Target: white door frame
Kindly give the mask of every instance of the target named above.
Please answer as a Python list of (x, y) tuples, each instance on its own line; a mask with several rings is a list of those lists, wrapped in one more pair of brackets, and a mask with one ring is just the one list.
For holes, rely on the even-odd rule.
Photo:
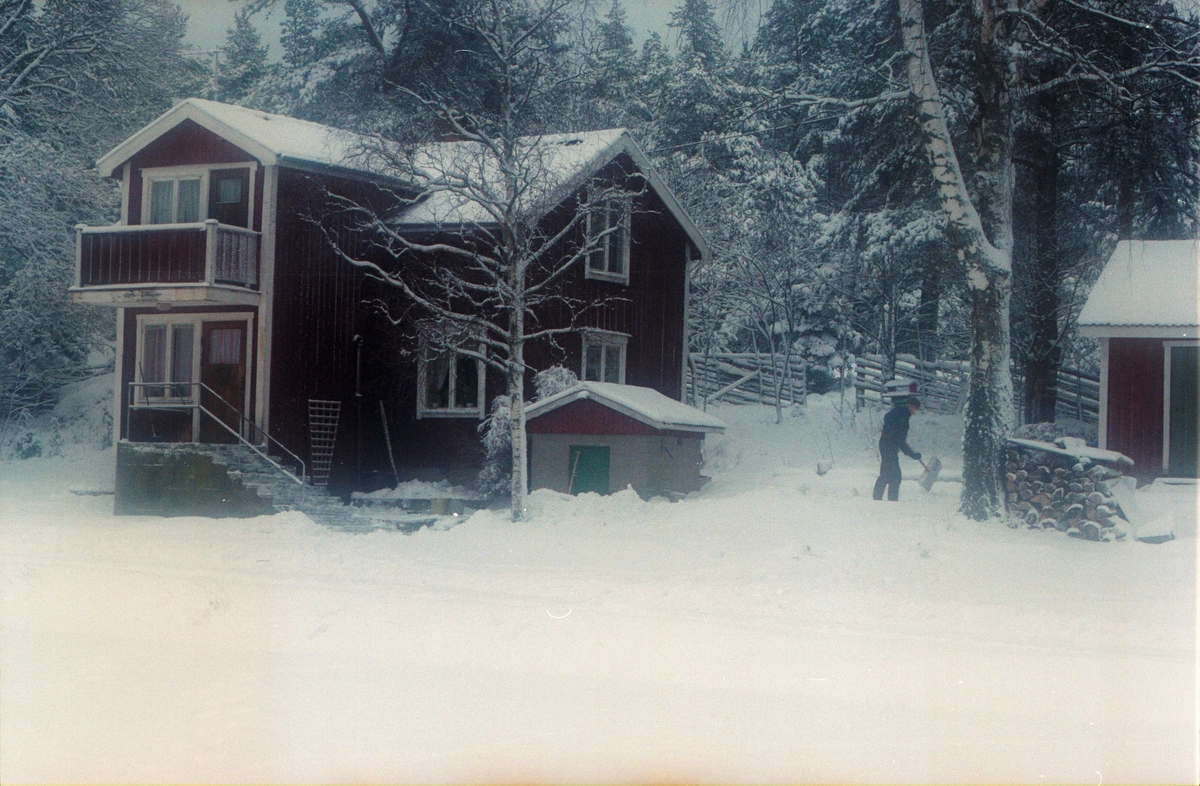
[(1164, 474), (1169, 471), (1170, 447), (1171, 373), (1171, 350), (1176, 347), (1195, 346), (1200, 346), (1200, 340), (1195, 339), (1191, 340), (1163, 340), (1164, 366), (1163, 397), (1163, 433), (1162, 470)]

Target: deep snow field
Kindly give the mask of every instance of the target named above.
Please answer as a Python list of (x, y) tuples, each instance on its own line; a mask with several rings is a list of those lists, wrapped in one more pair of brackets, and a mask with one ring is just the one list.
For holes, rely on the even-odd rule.
[[(1195, 783), (1197, 777), (1196, 488), (1151, 486), (1137, 495), (1146, 516), (1173, 515), (1178, 539), (1164, 544), (1099, 543), (964, 519), (955, 512), (960, 484), (938, 483), (930, 494), (906, 481), (899, 504), (871, 501), (881, 411), (839, 414), (836, 396), (813, 397), (804, 412), (776, 426), (771, 407), (714, 407), (731, 428), (707, 441), (709, 486), (681, 502), (642, 501), (629, 491), (605, 498), (534, 493), (528, 522), (514, 524), (490, 510), (414, 533), (343, 534), (294, 513), (249, 519), (112, 517), (112, 498), (70, 492), (112, 486), (112, 451), (64, 450), (65, 456), (0, 463), (0, 782), (834, 782)], [(945, 476), (960, 475), (958, 418), (921, 413), (912, 420), (911, 444), (946, 461)], [(814, 471), (821, 458), (835, 463), (824, 477)], [(905, 473), (919, 474), (919, 465), (902, 457)]]

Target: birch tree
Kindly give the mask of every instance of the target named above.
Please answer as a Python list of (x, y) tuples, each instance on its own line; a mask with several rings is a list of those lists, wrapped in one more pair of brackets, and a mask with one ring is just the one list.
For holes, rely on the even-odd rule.
[[(566, 277), (628, 232), (628, 220), (615, 212), (630, 204), (644, 186), (636, 173), (614, 172), (608, 179), (565, 180), (576, 146), (537, 132), (544, 112), (579, 75), (556, 60), (557, 34), (568, 0), (483, 0), (445, 17), (445, 23), (477, 46), (467, 54), (490, 87), (489, 95), (465, 98), (436, 85), (396, 86), (398, 93), (417, 103), (452, 140), (405, 146), (383, 141), (362, 151), (376, 169), (416, 186), (416, 192), (385, 208), (342, 198), (339, 213), (370, 238), (368, 247), (355, 250), (330, 231), (329, 240), (343, 259), (401, 295), (398, 303), (380, 299), (376, 305), (398, 325), (414, 316), (437, 326), (426, 338), (435, 347), (477, 359), (504, 375), (512, 434), (511, 517), (516, 522), (524, 517), (527, 492), (525, 406), (526, 348), (531, 342), (548, 341), (576, 329), (578, 317), (605, 304), (576, 302), (561, 286)], [(540, 323), (548, 308), (556, 309), (562, 321)]]
[(897, 0), (902, 48), (907, 57), (907, 77), (913, 97), (934, 184), (946, 219), (946, 235), (957, 254), (965, 276), (971, 311), (970, 379), (964, 423), (962, 512), (980, 521), (999, 514), (1004, 504), (1002, 449), (1013, 419), (1009, 322), (1012, 264), (1012, 206), (1014, 179), (1012, 156), (1012, 91), (1016, 65), (1010, 58), (1012, 50), (1001, 35), (999, 14), (1003, 9), (1000, 0), (980, 0), (978, 25), (977, 156), (981, 169), (980, 210), (973, 203), (964, 178), (930, 57), (922, 0)]

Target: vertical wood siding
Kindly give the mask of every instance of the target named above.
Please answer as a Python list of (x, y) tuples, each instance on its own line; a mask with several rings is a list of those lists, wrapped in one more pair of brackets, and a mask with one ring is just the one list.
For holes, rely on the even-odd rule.
[[(320, 186), (359, 199), (371, 199), (372, 187), (285, 170), (281, 170), (275, 279), (271, 411), (271, 434), (304, 458), (308, 455), (307, 399), (318, 398), (343, 402), (331, 484), (335, 489), (376, 488), (394, 483), (384, 438), (380, 402), (384, 406), (401, 480), (446, 478), (458, 483), (471, 483), (484, 458), (479, 432), (480, 418), (416, 418), (417, 383), (416, 323), (424, 318), (391, 287), (367, 279), (364, 273), (337, 258), (313, 220), (322, 217)], [(586, 278), (581, 264), (562, 281), (563, 295), (588, 302), (610, 301), (581, 318), (578, 325), (628, 333), (626, 383), (650, 387), (677, 399), (681, 381), (687, 236), (657, 197), (649, 193), (639, 199), (633, 215), (629, 286)], [(534, 370), (562, 364), (579, 373), (581, 361), (581, 336), (573, 332), (556, 343), (540, 342), (529, 345), (526, 360)], [(350, 226), (327, 216), (325, 222), (353, 254), (373, 254)], [(565, 326), (571, 323), (568, 309), (555, 304), (538, 314), (541, 325)], [(362, 401), (355, 400), (356, 335), (363, 336)], [(486, 403), (504, 391), (500, 372), (487, 371)], [(388, 301), (401, 323), (395, 326), (370, 304), (377, 299)], [(360, 403), (363, 478), (357, 478)], [(527, 395), (533, 396), (532, 371), (527, 382)], [(548, 222), (565, 220), (561, 211)]]
[[(141, 223), (142, 200), (142, 169), (175, 166), (248, 163), (257, 160), (248, 153), (190, 120), (185, 120), (152, 142), (131, 158), (131, 167), (127, 223), (134, 225)], [(257, 167), (254, 199), (255, 230), (261, 230), (262, 196), (262, 166)]]
[(1109, 449), (1121, 452), (1135, 461), (1134, 473), (1140, 477), (1162, 472), (1163, 428), (1163, 345), (1161, 339), (1112, 338), (1109, 345), (1108, 407), (1107, 444)]
[[(308, 399), (340, 401), (342, 405), (330, 482), (336, 486), (346, 482), (345, 474), (355, 469), (354, 405), (356, 348), (353, 340), (358, 331), (358, 315), (363, 275), (336, 257), (315, 221), (327, 218), (323, 214), (322, 185), (335, 189), (345, 184), (317, 179), (292, 170), (280, 169), (273, 309), (270, 421), (273, 436), (308, 462)], [(333, 226), (341, 241), (353, 249), (354, 235), (344, 224)]]

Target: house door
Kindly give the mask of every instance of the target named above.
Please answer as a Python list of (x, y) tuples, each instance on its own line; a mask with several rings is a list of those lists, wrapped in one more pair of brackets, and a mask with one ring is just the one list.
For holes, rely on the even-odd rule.
[(570, 446), (568, 459), (569, 485), (569, 493), (576, 494), (592, 491), (606, 496), (610, 492), (609, 457), (609, 446)]
[[(246, 337), (247, 323), (243, 321), (203, 322), (202, 334), (200, 381), (207, 387), (201, 391), (201, 405), (235, 432), (245, 436), (242, 421), (245, 406), (246, 382)], [(205, 415), (201, 421), (200, 442), (222, 443), (237, 442), (232, 433)]]
[(1198, 477), (1198, 444), (1200, 440), (1200, 383), (1199, 346), (1194, 345), (1168, 346), (1170, 353), (1168, 459), (1168, 475), (1179, 477)]
[(233, 169), (231, 170), (214, 170), (210, 175), (209, 205), (208, 217), (226, 225), (244, 227), (248, 227), (249, 211), (249, 169)]

